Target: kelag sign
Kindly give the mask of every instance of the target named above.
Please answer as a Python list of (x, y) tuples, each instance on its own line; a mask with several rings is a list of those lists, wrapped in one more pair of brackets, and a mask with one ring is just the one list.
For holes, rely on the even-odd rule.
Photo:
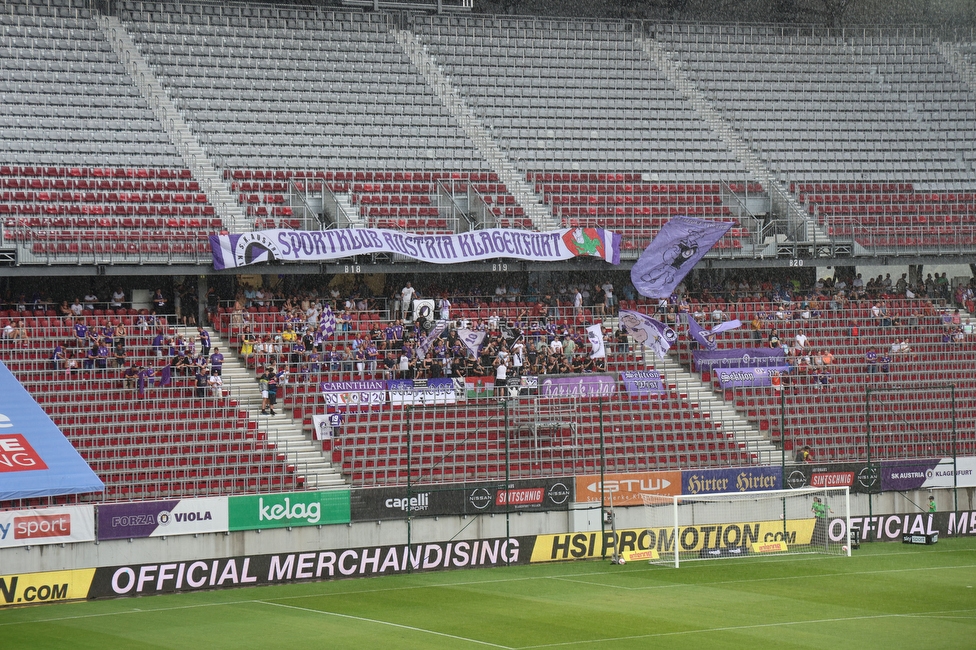
[(572, 497), (572, 478), (554, 478), (550, 479), (509, 481), (507, 491), (502, 484), (476, 483), (451, 487), (441, 486), (425, 486), (413, 488), (408, 495), (405, 487), (355, 490), (351, 496), (351, 517), (353, 521), (372, 521), (388, 519), (403, 519), (407, 517), (455, 516), (488, 513), (503, 513), (507, 511), (533, 511), (568, 510)]
[(229, 531), (277, 528), (345, 523), (350, 522), (350, 494), (348, 490), (267, 494), (233, 497), (228, 498)]

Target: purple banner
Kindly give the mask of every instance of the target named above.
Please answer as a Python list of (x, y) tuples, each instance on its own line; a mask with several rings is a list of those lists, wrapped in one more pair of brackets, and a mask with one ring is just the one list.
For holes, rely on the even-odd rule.
[(715, 368), (714, 371), (722, 388), (749, 387), (762, 387), (771, 385), (770, 377), (773, 372), (778, 372), (782, 374), (788, 374), (791, 366), (785, 365), (777, 366), (734, 368)]
[(663, 395), (665, 391), (662, 377), (659, 371), (653, 370), (649, 371), (625, 371), (620, 374), (620, 378), (626, 391), (631, 395)]
[(710, 249), (735, 223), (707, 220), (684, 216), (676, 216), (664, 225), (642, 254), (632, 269), (631, 278), (633, 285), (641, 295), (652, 298), (662, 298), (670, 296), (681, 281)]
[(327, 406), (334, 407), (367, 406), (381, 405), (386, 403), (386, 381), (368, 381), (328, 382), (322, 382), (321, 387)]
[(782, 466), (766, 466), (760, 467), (682, 470), (682, 494), (707, 494), (736, 493), (782, 489)]
[(610, 396), (616, 394), (616, 379), (610, 375), (577, 375), (575, 376), (540, 377), (540, 394), (545, 397), (591, 397)]
[(721, 367), (728, 368), (746, 368), (776, 365), (784, 365), (785, 353), (782, 348), (731, 348), (711, 351), (707, 350), (697, 350), (692, 353), (696, 371), (702, 371)]
[(203, 498), (99, 505), (97, 509), (98, 540), (151, 537), (156, 536), (226, 532), (228, 528), (228, 508), (226, 496)]
[(901, 461), (886, 461), (881, 463), (881, 491), (901, 491), (917, 489), (921, 488), (931, 476), (933, 472), (940, 462), (939, 458), (929, 460)]

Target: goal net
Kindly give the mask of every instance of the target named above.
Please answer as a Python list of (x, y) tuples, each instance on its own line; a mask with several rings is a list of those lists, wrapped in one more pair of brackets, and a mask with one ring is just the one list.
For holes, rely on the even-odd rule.
[(643, 494), (645, 517), (646, 541), (639, 556), (653, 564), (680, 566), (681, 561), (749, 556), (807, 554), (850, 555), (849, 490), (845, 488), (812, 488), (724, 494), (663, 496)]

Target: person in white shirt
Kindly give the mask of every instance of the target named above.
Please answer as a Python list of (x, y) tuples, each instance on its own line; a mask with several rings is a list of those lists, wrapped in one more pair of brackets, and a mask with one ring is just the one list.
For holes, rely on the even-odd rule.
[(83, 311), (84, 311), (84, 307), (80, 301), (76, 298), (70, 307), (70, 309), (73, 315), (78, 316), (82, 315)]
[(504, 359), (499, 358), (495, 363), (495, 382), (494, 386), (496, 395), (503, 398), (507, 389), (507, 372), (508, 368)]
[(212, 371), (210, 376), (208, 379), (208, 383), (215, 398), (219, 398), (223, 396), (222, 392), (223, 382), (221, 375), (216, 373), (216, 371)]
[(448, 298), (445, 296), (441, 298), (439, 305), (440, 320), (445, 321), (450, 320), (450, 313), (451, 303)]
[(401, 305), (402, 313), (406, 316), (410, 314), (410, 308), (416, 294), (416, 290), (411, 286), (413, 285), (408, 281), (401, 291)]
[(805, 350), (808, 338), (805, 333), (801, 331), (796, 334), (794, 338), (795, 338), (796, 348), (794, 351), (795, 354), (799, 354)]
[(604, 303), (605, 313), (612, 316), (614, 303), (613, 286), (608, 280), (601, 287), (604, 293)]
[(121, 287), (119, 287), (112, 293), (112, 298), (109, 306), (113, 309), (121, 308), (125, 299), (125, 294)]
[(581, 292), (577, 287), (574, 294), (573, 303), (574, 315), (578, 316), (582, 315), (583, 297)]
[(84, 296), (84, 308), (88, 310), (94, 310), (95, 304), (98, 300), (97, 296), (94, 292), (90, 292)]

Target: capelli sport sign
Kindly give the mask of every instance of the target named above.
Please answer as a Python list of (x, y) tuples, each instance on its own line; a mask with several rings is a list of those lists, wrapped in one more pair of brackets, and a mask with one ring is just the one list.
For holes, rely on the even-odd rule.
[(315, 492), (270, 494), (228, 498), (229, 520), (229, 531), (279, 528), (346, 523), (350, 522), (350, 492), (345, 490)]

